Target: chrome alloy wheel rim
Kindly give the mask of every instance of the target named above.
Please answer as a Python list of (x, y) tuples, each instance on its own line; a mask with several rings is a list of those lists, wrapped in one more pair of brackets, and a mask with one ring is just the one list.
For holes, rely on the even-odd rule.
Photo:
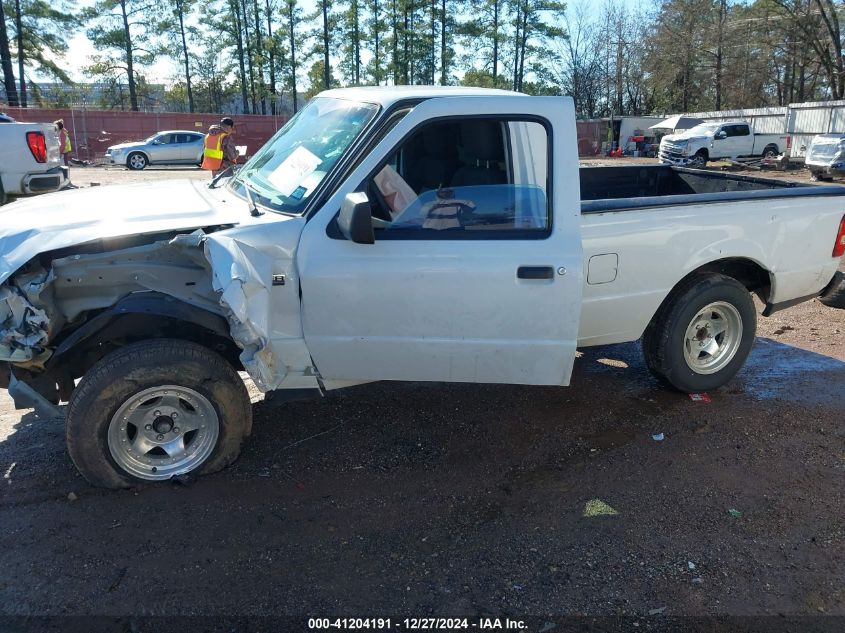
[(714, 302), (701, 309), (687, 327), (684, 339), (684, 354), (687, 365), (697, 374), (713, 374), (724, 368), (734, 358), (742, 340), (743, 328), (741, 316), (733, 305), (723, 302)]
[(133, 155), (130, 159), (130, 163), (132, 167), (136, 169), (140, 169), (144, 167), (146, 163), (145, 159), (139, 155)]
[(219, 417), (216, 410), (209, 400), (199, 393), (187, 387), (171, 385), (164, 385), (143, 390), (130, 397), (114, 414), (108, 428), (108, 444), (111, 455), (117, 465), (128, 473), (138, 478), (153, 481), (166, 480), (174, 476), (190, 472), (205, 461), (214, 449), (219, 435)]

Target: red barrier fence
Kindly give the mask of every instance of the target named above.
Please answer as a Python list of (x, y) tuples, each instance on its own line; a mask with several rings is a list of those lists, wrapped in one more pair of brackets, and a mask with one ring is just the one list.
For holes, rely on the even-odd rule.
[(580, 120), (576, 122), (578, 141), (578, 153), (580, 157), (586, 157), (598, 155), (601, 151), (602, 143), (607, 140), (607, 134), (608, 122), (604, 120)]
[[(51, 122), (62, 118), (70, 133), (75, 157), (93, 161), (102, 156), (108, 146), (123, 142), (142, 140), (159, 131), (166, 130), (192, 130), (205, 132), (211, 124), (219, 122), (221, 114), (158, 113), (79, 109), (5, 108), (5, 112), (19, 121), (40, 122)], [(288, 120), (288, 116), (244, 115), (235, 115), (237, 128), (236, 145), (247, 145), (247, 156), (251, 156)], [(579, 157), (598, 155), (607, 135), (607, 120), (577, 121)]]
[[(70, 134), (73, 147), (73, 157), (93, 161), (102, 156), (108, 146), (128, 141), (142, 140), (161, 130), (190, 130), (206, 132), (211, 124), (219, 122), (223, 114), (157, 113), (93, 110), (78, 108), (69, 109), (5, 108), (5, 112), (20, 122), (52, 122), (61, 118)], [(236, 145), (247, 147), (247, 156), (253, 155), (287, 120), (288, 116), (242, 115), (233, 115), (236, 125)]]

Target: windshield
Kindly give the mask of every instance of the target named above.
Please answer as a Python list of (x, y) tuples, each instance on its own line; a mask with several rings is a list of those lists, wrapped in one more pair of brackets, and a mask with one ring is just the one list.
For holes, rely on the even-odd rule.
[(303, 208), (306, 201), (367, 124), (372, 120), (378, 110), (377, 105), (330, 98), (316, 98), (288, 122), (240, 171), (232, 186), (237, 187), (248, 186), (256, 202), (277, 211), (288, 213), (299, 213)]
[(692, 128), (683, 134), (696, 135), (708, 135), (718, 129), (722, 125), (719, 123), (707, 123), (703, 124), (700, 124)]
[(807, 153), (807, 160), (831, 160), (839, 154), (845, 149), (845, 138), (839, 137), (816, 137), (813, 141)]

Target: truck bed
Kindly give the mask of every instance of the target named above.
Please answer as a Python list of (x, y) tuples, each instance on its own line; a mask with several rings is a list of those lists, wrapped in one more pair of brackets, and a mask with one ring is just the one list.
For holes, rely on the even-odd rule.
[(808, 185), (764, 178), (737, 175), (665, 165), (633, 165), (614, 167), (585, 167), (580, 169), (581, 213), (597, 213), (649, 207), (793, 197), (845, 195), (845, 187)]

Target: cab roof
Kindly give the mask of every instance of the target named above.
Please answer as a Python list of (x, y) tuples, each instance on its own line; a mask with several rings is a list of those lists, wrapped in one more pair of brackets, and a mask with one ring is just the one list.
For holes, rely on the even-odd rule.
[(317, 96), (372, 103), (387, 107), (397, 102), (408, 99), (426, 99), (440, 97), (487, 96), (528, 96), (521, 93), (500, 89), (451, 86), (378, 86), (374, 87), (357, 87), (333, 89), (321, 92)]

